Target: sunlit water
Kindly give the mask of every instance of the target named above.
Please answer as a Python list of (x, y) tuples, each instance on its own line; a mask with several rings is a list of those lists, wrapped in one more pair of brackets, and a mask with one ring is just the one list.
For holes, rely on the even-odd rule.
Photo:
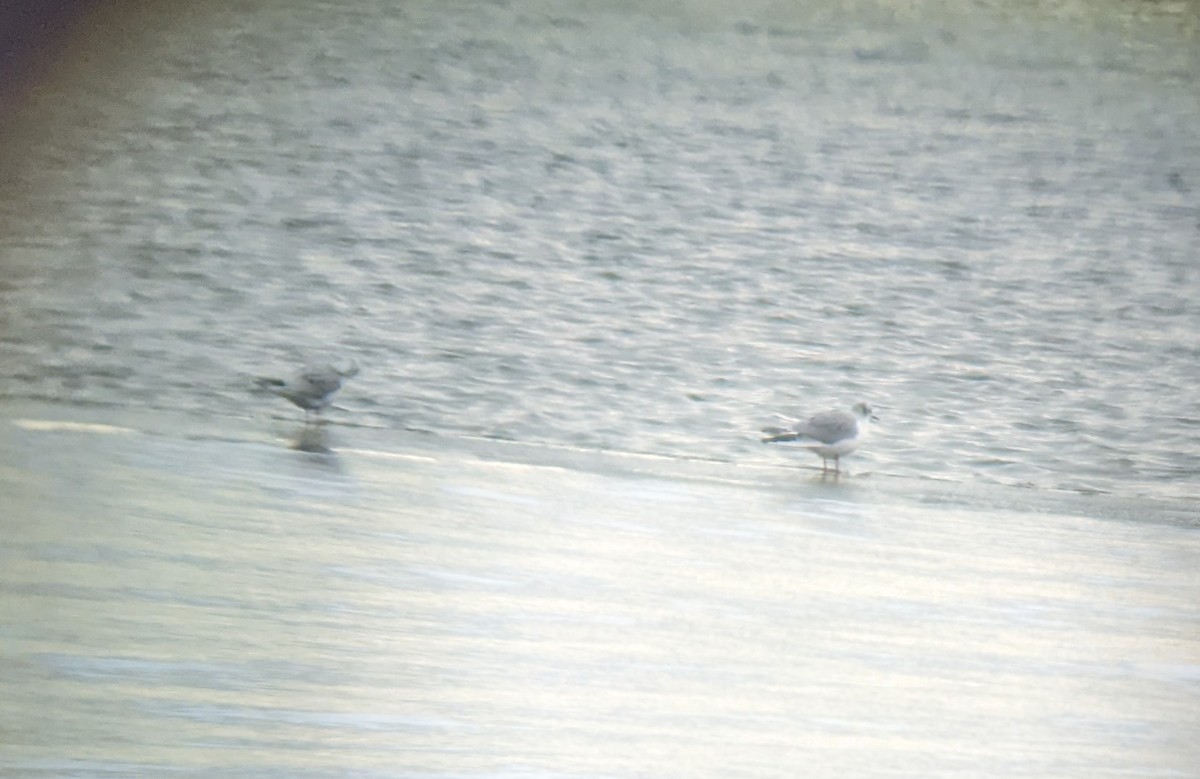
[[(1200, 497), (1200, 114), (1195, 15), (1169, 4), (1000, 10), (972, 6), (654, 5), (294, 2), (90, 18), (3, 127), (0, 272), (0, 774), (19, 776), (1053, 776), (1192, 776), (1200, 763), (1193, 714), (1200, 700), (1200, 548), (1191, 501)], [(837, 481), (817, 475), (818, 459), (761, 445), (762, 426), (863, 399), (883, 417)], [(253, 379), (320, 357), (361, 365), (318, 432), (282, 399), (253, 393)]]
[(787, 468), (727, 466), (476, 441), (388, 435), (386, 450), (366, 432), (316, 432), (336, 453), (299, 453), (275, 442), (214, 440), (177, 419), (137, 418), (139, 429), (41, 416), (4, 423), (0, 483), (8, 509), (0, 558), (0, 727), (4, 776), (683, 776), (1186, 777), (1200, 762), (1194, 712), (1200, 697), (1200, 532), (1188, 514), (1096, 497), (1045, 496), (1014, 505), (999, 492), (970, 493), (867, 478), (822, 481)]

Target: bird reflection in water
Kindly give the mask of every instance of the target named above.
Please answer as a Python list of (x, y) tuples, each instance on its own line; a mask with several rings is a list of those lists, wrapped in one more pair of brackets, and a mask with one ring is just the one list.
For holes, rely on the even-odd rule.
[(318, 454), (331, 455), (335, 452), (330, 445), (330, 437), (324, 426), (311, 422), (307, 422), (291, 437), (290, 448), (297, 451)]

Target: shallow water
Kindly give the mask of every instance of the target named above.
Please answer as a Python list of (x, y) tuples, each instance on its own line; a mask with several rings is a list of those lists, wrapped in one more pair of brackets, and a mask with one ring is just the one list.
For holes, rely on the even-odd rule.
[(334, 450), (324, 454), (290, 450), (280, 441), (205, 437), (188, 418), (130, 416), (104, 426), (32, 406), (0, 429), (0, 484), (7, 506), (0, 572), (0, 728), (6, 736), (0, 767), (6, 776), (178, 775), (183, 776), (945, 776), (1020, 777), (1188, 776), (1199, 759), (1193, 713), (1200, 698), (1200, 529), (1182, 512), (1099, 497), (1036, 495), (1017, 511), (985, 488), (972, 495), (927, 484), (919, 493), (884, 477), (826, 480), (771, 466), (712, 469), (712, 464), (415, 435), (333, 429), (314, 434)]

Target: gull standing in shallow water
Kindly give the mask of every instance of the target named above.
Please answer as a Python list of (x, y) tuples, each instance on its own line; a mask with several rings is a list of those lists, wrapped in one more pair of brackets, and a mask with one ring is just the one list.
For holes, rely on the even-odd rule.
[(833, 410), (817, 414), (805, 421), (800, 422), (792, 429), (769, 428), (764, 430), (768, 435), (761, 440), (766, 443), (789, 443), (810, 450), (822, 458), (822, 473), (826, 472), (828, 458), (835, 461), (835, 473), (840, 473), (840, 457), (853, 452), (868, 434), (871, 420), (878, 420), (868, 402), (858, 402), (848, 412)]
[(306, 422), (311, 421), (314, 414), (318, 414), (332, 403), (332, 398), (342, 386), (345, 380), (358, 374), (358, 365), (352, 362), (349, 367), (343, 369), (331, 365), (307, 367), (303, 369), (290, 379), (261, 378), (256, 381), (260, 388), (285, 398), (306, 412)]

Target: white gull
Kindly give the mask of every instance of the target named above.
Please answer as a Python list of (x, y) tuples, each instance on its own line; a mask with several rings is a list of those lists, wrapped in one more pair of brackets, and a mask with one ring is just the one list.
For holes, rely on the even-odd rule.
[(768, 435), (761, 440), (766, 443), (783, 443), (795, 445), (813, 452), (822, 458), (822, 473), (828, 470), (828, 458), (835, 461), (835, 473), (840, 473), (840, 458), (853, 452), (866, 437), (872, 420), (877, 420), (870, 405), (864, 402), (853, 404), (849, 412), (834, 410), (819, 413), (795, 425), (792, 429), (768, 428), (762, 431)]

